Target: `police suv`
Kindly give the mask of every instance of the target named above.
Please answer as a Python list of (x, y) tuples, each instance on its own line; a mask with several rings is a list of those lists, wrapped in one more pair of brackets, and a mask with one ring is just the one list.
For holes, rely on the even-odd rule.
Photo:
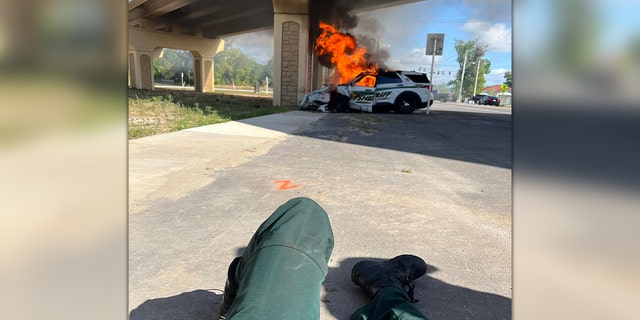
[(369, 112), (393, 111), (403, 113), (412, 113), (415, 109), (429, 107), (433, 102), (433, 95), (429, 93), (430, 82), (425, 73), (405, 71), (385, 71), (381, 70), (376, 74), (361, 74), (348, 83), (337, 86), (333, 91), (331, 87), (326, 87), (308, 94), (301, 103), (300, 108), (304, 109), (311, 104), (316, 104), (327, 109), (332, 112), (348, 112), (349, 108)]

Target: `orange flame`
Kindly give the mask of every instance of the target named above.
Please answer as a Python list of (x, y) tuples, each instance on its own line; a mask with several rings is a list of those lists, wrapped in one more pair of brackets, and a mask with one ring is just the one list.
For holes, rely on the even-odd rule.
[[(335, 66), (336, 77), (340, 84), (350, 81), (362, 72), (377, 74), (378, 69), (378, 65), (374, 63), (368, 63), (365, 56), (367, 52), (366, 48), (358, 47), (356, 39), (352, 35), (340, 33), (334, 26), (320, 22), (320, 27), (322, 32), (315, 41), (315, 50), (318, 57), (328, 58), (332, 65)], [(358, 82), (357, 85), (364, 86), (375, 86), (375, 77), (367, 76)]]

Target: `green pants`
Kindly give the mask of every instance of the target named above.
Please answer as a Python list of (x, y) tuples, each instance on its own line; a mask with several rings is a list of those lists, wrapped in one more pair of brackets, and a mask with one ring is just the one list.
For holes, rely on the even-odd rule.
[[(334, 241), (333, 234), (327, 214), (317, 203), (307, 198), (295, 198), (280, 206), (257, 230), (250, 241), (238, 265), (236, 273), (239, 283), (239, 288), (237, 296), (229, 311), (227, 319), (239, 320), (250, 319), (268, 320), (272, 319), (289, 320), (320, 319), (319, 305), (321, 284), (328, 271), (328, 261), (333, 249)], [(371, 320), (376, 319), (426, 319), (409, 301), (407, 294), (401, 288), (385, 288), (378, 293), (371, 303), (361, 308), (352, 315), (351, 319)]]
[(377, 293), (370, 303), (360, 308), (350, 316), (350, 320), (410, 320), (427, 319), (413, 304), (410, 300), (408, 294), (402, 288), (394, 287), (387, 287)]

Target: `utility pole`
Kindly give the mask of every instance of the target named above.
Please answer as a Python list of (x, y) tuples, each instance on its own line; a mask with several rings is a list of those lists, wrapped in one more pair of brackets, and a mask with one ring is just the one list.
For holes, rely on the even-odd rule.
[[(426, 114), (428, 117), (430, 108), (432, 101), (431, 99), (434, 82), (433, 80), (434, 64), (435, 56), (437, 55), (442, 56), (442, 52), (444, 44), (444, 34), (428, 34), (425, 55), (431, 55), (432, 57), (431, 67), (430, 74), (430, 81), (429, 92), (426, 111)], [(437, 45), (440, 44), (440, 46)]]
[(462, 102), (462, 90), (465, 72), (466, 64), (467, 59), (468, 51), (465, 52), (465, 57), (463, 65), (460, 84), (458, 97), (455, 101), (459, 103)]
[(481, 63), (481, 59), (484, 54), (485, 49), (481, 47), (477, 47), (476, 51), (477, 57), (477, 66), (475, 79), (474, 90), (474, 97), (476, 94), (479, 69)]
[[(430, 73), (430, 82), (429, 93), (428, 97), (426, 114), (429, 115), (430, 103), (430, 97), (431, 99), (434, 83), (433, 75), (434, 73), (434, 64), (435, 52), (433, 52), (432, 55), (432, 59)], [(434, 43), (434, 51), (436, 47), (437, 48), (438, 37), (434, 37), (433, 39)]]
[(478, 77), (479, 69), (481, 62), (481, 60), (479, 56), (478, 58), (477, 67), (476, 72), (473, 95), (475, 96), (476, 95), (477, 87)]

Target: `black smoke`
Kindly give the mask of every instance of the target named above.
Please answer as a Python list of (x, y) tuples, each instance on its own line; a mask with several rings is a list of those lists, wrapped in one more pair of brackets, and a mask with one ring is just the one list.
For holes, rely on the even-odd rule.
[(390, 54), (386, 47), (381, 42), (381, 37), (384, 33), (384, 26), (380, 21), (378, 17), (369, 17), (364, 14), (364, 18), (359, 19), (359, 23), (353, 32), (360, 46), (366, 48), (368, 53), (368, 61), (377, 63), (381, 69), (387, 69), (385, 62), (390, 58)]
[(314, 33), (314, 40), (320, 33), (319, 22), (323, 22), (328, 23), (334, 26), (339, 30), (347, 30), (355, 28), (358, 24), (358, 17), (351, 12), (360, 1), (361, 0), (309, 0), (310, 9), (310, 21), (313, 33)]
[[(359, 47), (363, 47), (367, 49), (367, 61), (370, 63), (375, 63), (384, 69), (385, 62), (390, 55), (387, 49), (380, 47), (380, 36), (383, 26), (375, 19), (367, 19), (360, 21), (359, 17), (352, 12), (361, 2), (361, 0), (310, 0), (310, 24), (311, 39), (315, 39), (322, 33), (318, 25), (321, 21), (332, 25), (342, 32), (353, 37), (357, 40)], [(318, 61), (323, 65), (327, 67), (332, 67), (328, 57), (318, 57)], [(353, 34), (349, 32), (357, 28), (358, 32)]]

